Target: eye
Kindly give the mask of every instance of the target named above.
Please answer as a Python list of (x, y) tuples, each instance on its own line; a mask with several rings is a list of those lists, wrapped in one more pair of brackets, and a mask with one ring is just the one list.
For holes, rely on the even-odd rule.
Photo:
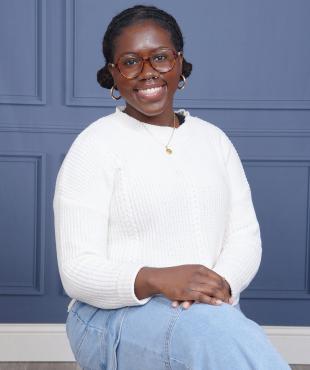
[(139, 64), (140, 61), (139, 58), (133, 57), (125, 57), (127, 58), (122, 58), (121, 62), (122, 64), (123, 65), (127, 67), (131, 67), (136, 65)]
[(161, 54), (157, 54), (152, 57), (152, 60), (156, 62), (163, 62), (167, 60), (168, 58), (167, 54), (163, 53), (159, 53)]

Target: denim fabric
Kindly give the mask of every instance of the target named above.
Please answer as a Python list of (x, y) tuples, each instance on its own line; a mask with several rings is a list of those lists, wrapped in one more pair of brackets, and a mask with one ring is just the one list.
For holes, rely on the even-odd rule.
[(103, 310), (77, 301), (72, 307), (67, 320), (67, 334), (74, 354), (77, 361), (84, 370), (210, 370), (286, 370), (290, 368), (275, 349), (258, 324), (247, 318), (241, 311), (239, 306), (232, 306), (225, 303), (219, 306), (196, 303), (186, 310), (181, 307), (173, 308), (170, 300), (161, 295), (156, 295), (149, 302), (142, 306), (127, 307), (116, 309)]
[(78, 301), (76, 301), (70, 311), (68, 315), (66, 326), (67, 335), (75, 358), (83, 370), (93, 370), (97, 369), (108, 370), (112, 370), (117, 369), (116, 349), (118, 344), (121, 332), (121, 328), (124, 317), (128, 307), (115, 310), (103, 310)]

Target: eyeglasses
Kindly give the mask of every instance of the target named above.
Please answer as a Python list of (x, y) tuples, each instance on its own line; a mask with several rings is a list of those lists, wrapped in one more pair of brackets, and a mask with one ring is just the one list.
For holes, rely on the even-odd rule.
[(148, 61), (152, 67), (152, 68), (161, 73), (166, 73), (173, 69), (176, 61), (177, 57), (183, 53), (181, 51), (177, 52), (171, 49), (167, 48), (161, 48), (163, 49), (158, 49), (154, 52), (147, 58), (144, 58), (136, 54), (126, 54), (121, 56), (115, 64), (111, 63), (109, 64), (114, 68), (116, 67), (123, 76), (128, 79), (132, 79), (136, 77), (140, 74), (144, 67), (144, 62)]

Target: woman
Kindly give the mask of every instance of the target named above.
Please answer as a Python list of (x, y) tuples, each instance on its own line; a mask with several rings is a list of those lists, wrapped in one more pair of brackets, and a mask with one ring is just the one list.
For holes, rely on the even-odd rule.
[(116, 112), (93, 123), (78, 136), (67, 155), (58, 175), (54, 200), (55, 223), (58, 261), (63, 285), (69, 296), (74, 299), (69, 309), (67, 331), (72, 349), (78, 362), (83, 369), (155, 370), (164, 369), (231, 369), (289, 369), (272, 346), (258, 325), (244, 316), (238, 304), (240, 292), (245, 289), (256, 273), (261, 259), (261, 244), (259, 228), (252, 202), (250, 189), (239, 158), (230, 140), (219, 128), (198, 118), (183, 110), (173, 112), (173, 100), (176, 89), (184, 87), (192, 67), (183, 57), (183, 38), (175, 19), (167, 13), (152, 6), (136, 6), (122, 12), (113, 18), (104, 36), (103, 48), (106, 64), (98, 73), (98, 81), (103, 88), (110, 88), (114, 100), (122, 96), (126, 103), (125, 107), (116, 107)]

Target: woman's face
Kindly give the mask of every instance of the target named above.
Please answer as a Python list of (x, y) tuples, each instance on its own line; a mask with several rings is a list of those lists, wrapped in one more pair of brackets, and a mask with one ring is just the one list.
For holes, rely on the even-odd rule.
[[(182, 56), (178, 54), (174, 67), (169, 71), (164, 73), (156, 71), (149, 62), (145, 62), (141, 73), (136, 77), (132, 79), (127, 79), (121, 74), (117, 68), (109, 66), (109, 69), (114, 79), (114, 83), (117, 87), (121, 95), (126, 100), (126, 112), (138, 120), (157, 123), (173, 122), (173, 98), (179, 82), (182, 71)], [(136, 54), (144, 58), (148, 58), (154, 51), (160, 48), (169, 48), (177, 52), (171, 40), (170, 33), (152, 21), (143, 21), (125, 28), (116, 40), (114, 56), (114, 65), (118, 61), (121, 56), (128, 54)], [(153, 90), (148, 90), (152, 88), (156, 88)]]

